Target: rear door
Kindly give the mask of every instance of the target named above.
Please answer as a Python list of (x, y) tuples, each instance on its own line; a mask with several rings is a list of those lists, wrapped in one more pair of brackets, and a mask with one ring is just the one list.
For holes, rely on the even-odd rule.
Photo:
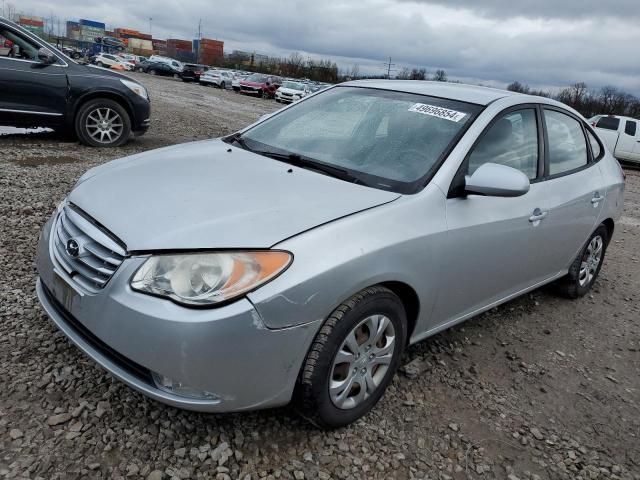
[(66, 70), (66, 64), (60, 59), (54, 65), (46, 65), (38, 60), (37, 53), (41, 45), (20, 31), (0, 22), (0, 44), (4, 44), (7, 39), (13, 45), (11, 49), (0, 49), (0, 124), (9, 125), (41, 126), (56, 125), (63, 121), (66, 108), (68, 89)]
[(636, 149), (638, 129), (637, 121), (630, 119), (622, 119), (622, 124), (623, 122), (616, 149), (616, 156), (621, 159), (626, 160), (634, 160), (634, 150)]
[(545, 106), (542, 111), (545, 124), (545, 183), (547, 187), (544, 207), (548, 214), (541, 225), (545, 240), (539, 245), (542, 254), (539, 259), (541, 267), (550, 275), (567, 269), (594, 229), (603, 203), (605, 192), (601, 173), (597, 162), (604, 152), (598, 152), (599, 156), (594, 158), (592, 147), (587, 140), (588, 132), (581, 120), (563, 109)]

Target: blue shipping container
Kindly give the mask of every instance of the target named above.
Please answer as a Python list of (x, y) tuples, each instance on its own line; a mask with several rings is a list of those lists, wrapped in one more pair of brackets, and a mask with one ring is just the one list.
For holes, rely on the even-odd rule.
[(199, 47), (199, 39), (194, 39), (192, 43), (193, 45), (193, 51), (196, 52), (198, 51)]
[(84, 19), (80, 19), (80, 24), (86, 26), (93, 27), (99, 29), (106, 29), (106, 27), (105, 23), (89, 20)]

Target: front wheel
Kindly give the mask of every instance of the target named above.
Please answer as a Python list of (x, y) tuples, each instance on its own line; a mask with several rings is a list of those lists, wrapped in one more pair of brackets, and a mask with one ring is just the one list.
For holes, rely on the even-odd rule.
[(226, 90), (226, 86), (224, 80), (222, 83), (221, 81), (220, 88), (224, 90), (225, 88)]
[(155, 71), (157, 70), (151, 69), (148, 73), (153, 76), (155, 76), (157, 72)]
[(81, 107), (77, 114), (75, 122), (75, 129), (78, 137), (83, 144), (94, 147), (117, 147), (126, 143), (130, 136), (131, 132), (131, 120), (126, 110), (119, 104), (113, 100), (105, 99), (96, 99), (88, 102)]
[(326, 321), (318, 333), (308, 354), (300, 375), (296, 391), (296, 399), (301, 415), (320, 428), (328, 429), (341, 427), (351, 423), (369, 412), (382, 396), (398, 367), (405, 343), (407, 332), (407, 323), (405, 310), (401, 300), (392, 292), (383, 286), (375, 286), (366, 289), (355, 295), (337, 308)]
[(96, 66), (97, 65), (99, 67), (104, 68), (104, 64), (101, 62), (97, 62)]
[(600, 225), (592, 234), (578, 254), (576, 258), (570, 267), (567, 275), (558, 281), (557, 286), (559, 291), (562, 295), (573, 299), (584, 296), (591, 288), (595, 282), (602, 266), (609, 239), (609, 233), (607, 229), (604, 225)]

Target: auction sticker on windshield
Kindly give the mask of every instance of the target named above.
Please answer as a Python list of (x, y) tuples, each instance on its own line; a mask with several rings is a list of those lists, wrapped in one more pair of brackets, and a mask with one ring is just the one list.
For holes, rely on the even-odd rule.
[(460, 112), (453, 110), (426, 104), (416, 103), (410, 107), (409, 111), (448, 120), (455, 122), (458, 122), (463, 119), (466, 115), (466, 113)]

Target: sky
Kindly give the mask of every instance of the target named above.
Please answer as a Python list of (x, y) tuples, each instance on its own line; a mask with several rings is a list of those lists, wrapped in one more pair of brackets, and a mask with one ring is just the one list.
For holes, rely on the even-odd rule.
[(383, 64), (391, 58), (395, 69), (422, 67), (432, 74), (437, 68), (446, 70), (449, 77), (464, 82), (503, 87), (516, 80), (535, 88), (554, 90), (581, 81), (595, 89), (609, 84), (640, 97), (640, 0), (324, 0), (320, 1), (300, 0), (179, 0), (111, 0), (107, 2), (86, 0), (4, 0), (0, 1), (28, 14), (76, 20), (82, 18), (103, 21), (109, 28), (122, 27), (148, 32), (150, 16), (153, 37), (195, 39), (200, 19), (203, 37), (225, 40), (225, 52), (237, 49), (272, 55), (286, 56), (295, 51), (312, 58), (330, 58), (347, 72), (356, 63), (361, 74), (379, 74), (387, 71)]

